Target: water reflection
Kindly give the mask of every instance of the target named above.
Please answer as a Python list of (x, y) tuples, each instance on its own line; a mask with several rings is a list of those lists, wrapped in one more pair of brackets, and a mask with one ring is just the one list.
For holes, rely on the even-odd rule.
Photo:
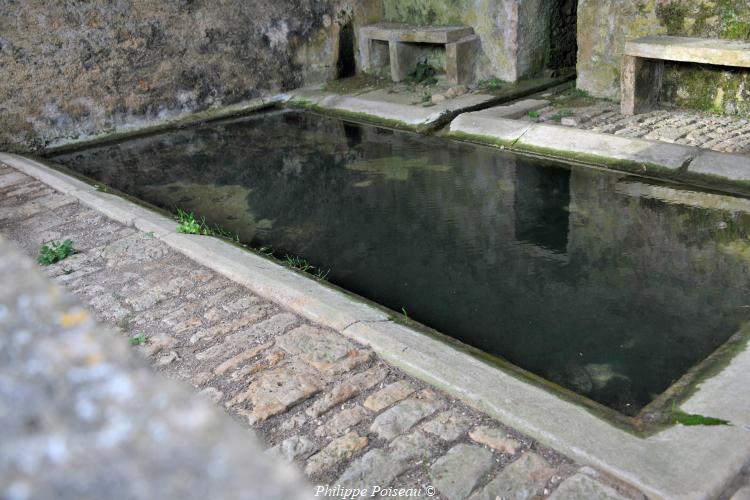
[(703, 195), (630, 181), (618, 175), (546, 165), (489, 149), (300, 113), (275, 113), (265, 116), (143, 138), (63, 156), (55, 159), (89, 176), (166, 208), (184, 207), (238, 234), (243, 241), (302, 256), (313, 263), (331, 269), (329, 280), (398, 311), (405, 307), (409, 315), (443, 332), (626, 413), (633, 414), (734, 333), (749, 316), (745, 304), (750, 263), (750, 216), (728, 197), (702, 204)]

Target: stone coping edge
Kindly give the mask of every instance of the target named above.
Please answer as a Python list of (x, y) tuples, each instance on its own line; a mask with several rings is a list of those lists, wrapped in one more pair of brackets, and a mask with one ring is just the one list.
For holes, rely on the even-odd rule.
[(511, 119), (487, 116), (480, 113), (465, 113), (452, 120), (446, 137), (500, 147), (511, 151), (533, 154), (647, 176), (685, 183), (694, 186), (724, 191), (745, 196), (750, 195), (750, 155), (715, 152), (690, 146), (611, 135), (555, 125), (530, 123)]
[(572, 81), (575, 77), (575, 72), (548, 78), (540, 78), (520, 81), (503, 92), (485, 95), (487, 98), (478, 102), (466, 103), (448, 101), (444, 106), (423, 107), (364, 98), (358, 95), (340, 94), (311, 87), (297, 89), (281, 97), (288, 106), (305, 109), (368, 123), (427, 134), (437, 131), (462, 114), (487, 109), (549, 89)]
[(183, 127), (205, 122), (234, 117), (265, 109), (280, 104), (285, 100), (286, 96), (282, 94), (274, 96), (253, 99), (230, 105), (213, 108), (156, 121), (124, 127), (108, 132), (59, 142), (44, 148), (44, 155), (51, 155), (84, 148), (100, 144), (113, 142), (134, 137), (152, 134), (177, 127)]
[(247, 250), (215, 238), (176, 233), (176, 222), (167, 217), (112, 194), (99, 192), (92, 186), (36, 161), (20, 156), (0, 153), (0, 161), (47, 184), (115, 220), (152, 234), (179, 252), (295, 312), (371, 347), (386, 361), (485, 412), (502, 422), (577, 460), (597, 467), (644, 491), (650, 498), (712, 498), (720, 494), (744, 467), (750, 454), (750, 399), (736, 397), (746, 389), (750, 370), (750, 353), (746, 350), (736, 355), (722, 372), (703, 383), (682, 407), (686, 411), (728, 419), (734, 426), (688, 427), (676, 425), (646, 438), (633, 435), (592, 414), (587, 410), (488, 364), (453, 346), (390, 320), (384, 311), (328, 286), (289, 270)]

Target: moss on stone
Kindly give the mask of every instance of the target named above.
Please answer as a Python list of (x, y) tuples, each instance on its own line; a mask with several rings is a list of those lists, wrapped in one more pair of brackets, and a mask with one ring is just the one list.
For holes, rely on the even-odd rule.
[[(597, 97), (617, 98), (620, 83), (618, 72), (623, 44), (628, 40), (642, 36), (667, 34), (677, 36), (739, 40), (750, 40), (750, 3), (746, 0), (640, 0), (636, 2), (616, 2), (597, 0), (582, 2), (579, 12), (579, 58), (578, 62), (579, 86), (590, 91)], [(662, 101), (666, 104), (727, 114), (748, 115), (747, 106), (734, 96), (742, 92), (741, 86), (747, 86), (747, 71), (733, 71), (726, 75), (727, 68), (702, 66), (686, 64), (669, 69), (672, 73), (665, 76), (672, 88), (665, 88)], [(613, 17), (618, 28), (614, 37), (611, 31)], [(680, 79), (690, 80), (681, 84)]]
[(659, 20), (667, 29), (667, 33), (670, 35), (674, 35), (681, 34), (684, 27), (687, 11), (687, 7), (678, 2), (673, 2), (665, 4), (660, 4), (656, 6), (656, 13)]
[(750, 40), (750, 22), (735, 20), (731, 20), (726, 26), (722, 34), (722, 38), (725, 38), (735, 40)]
[(743, 69), (738, 69), (723, 67), (690, 65), (679, 63), (666, 63), (661, 100), (664, 104), (728, 115), (750, 115), (750, 71)]
[(462, 24), (462, 14), (467, 8), (467, 0), (384, 0), (384, 6), (385, 18), (386, 20), (426, 25), (458, 25)]

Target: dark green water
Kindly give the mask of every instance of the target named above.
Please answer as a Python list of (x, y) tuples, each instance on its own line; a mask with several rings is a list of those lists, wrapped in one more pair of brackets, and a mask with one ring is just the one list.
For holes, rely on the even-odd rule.
[(750, 202), (654, 185), (620, 175), (536, 162), (492, 149), (296, 112), (276, 113), (137, 139), (52, 158), (81, 173), (164, 208), (185, 208), (236, 233), (245, 243), (303, 257), (311, 263), (330, 270), (329, 281), (389, 307), (468, 344), (484, 350), (626, 414), (635, 413), (725, 341), (750, 317), (748, 286), (750, 274)]

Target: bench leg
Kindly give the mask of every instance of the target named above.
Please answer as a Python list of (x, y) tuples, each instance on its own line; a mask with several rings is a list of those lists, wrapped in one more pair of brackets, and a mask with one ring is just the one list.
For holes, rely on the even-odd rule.
[(662, 60), (648, 59), (624, 55), (621, 70), (621, 113), (625, 115), (633, 115), (650, 111), (656, 106), (661, 88), (664, 64)]
[(373, 66), (372, 56), (371, 51), (371, 47), (372, 43), (370, 38), (363, 36), (360, 34), (358, 42), (359, 43), (360, 61), (360, 67), (361, 71), (365, 72), (369, 72)]
[(446, 74), (449, 85), (467, 85), (473, 83), (474, 77), (474, 59), (478, 37), (474, 36), (469, 36), (455, 42), (446, 44)]
[(418, 48), (415, 44), (405, 43), (392, 40), (389, 42), (391, 77), (394, 82), (399, 82), (403, 80), (416, 69), (416, 65), (419, 59), (420, 52)]
[(382, 42), (366, 37), (360, 37), (359, 43), (360, 57), (360, 70), (367, 73), (380, 73), (380, 69), (388, 63), (389, 55), (389, 51), (387, 42)]

